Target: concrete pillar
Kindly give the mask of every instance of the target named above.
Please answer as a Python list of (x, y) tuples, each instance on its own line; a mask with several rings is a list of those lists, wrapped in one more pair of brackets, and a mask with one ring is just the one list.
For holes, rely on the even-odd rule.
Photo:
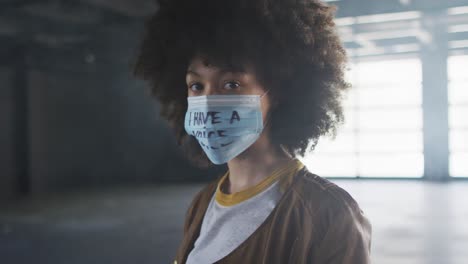
[(18, 140), (15, 136), (15, 104), (14, 69), (8, 66), (0, 67), (0, 136), (0, 200), (10, 198), (18, 194), (20, 190), (19, 186), (17, 165), (18, 159), (15, 149), (15, 144)]
[(448, 39), (447, 28), (444, 19), (445, 15), (444, 10), (438, 10), (434, 11), (428, 11), (423, 14), (422, 21), (423, 30), (427, 33), (428, 38), (423, 38), (421, 54), (423, 81), (423, 110), (424, 114), (423, 119), (424, 125), (423, 129), (424, 135), (424, 164), (425, 168), (424, 177), (429, 180), (438, 181), (443, 181), (449, 178), (448, 161), (449, 163), (448, 134), (449, 130), (448, 123), (448, 77), (447, 69), (448, 47)]

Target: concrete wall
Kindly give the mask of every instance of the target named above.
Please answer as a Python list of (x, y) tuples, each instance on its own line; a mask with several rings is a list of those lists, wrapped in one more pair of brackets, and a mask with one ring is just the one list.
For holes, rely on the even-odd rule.
[[(135, 79), (131, 74), (131, 62), (134, 57), (140, 38), (134, 27), (119, 26), (98, 29), (90, 36), (90, 40), (82, 44), (66, 45), (62, 47), (48, 46), (29, 46), (17, 51), (20, 58), (24, 58), (24, 65), (14, 70), (5, 67), (0, 70), (1, 92), (0, 171), (0, 195), (18, 193), (18, 183), (22, 181), (17, 171), (19, 165), (26, 174), (23, 189), (32, 194), (114, 184), (196, 180), (212, 178), (213, 174), (193, 168), (183, 159), (165, 122), (159, 118), (157, 103), (148, 95), (143, 82)], [(12, 74), (24, 87), (27, 95), (24, 102), (13, 96)], [(25, 147), (26, 155), (15, 162), (15, 142)], [(13, 109), (20, 104), (25, 104), (24, 120), (13, 115)], [(14, 140), (14, 131), (18, 128), (26, 128), (25, 139)]]
[(4, 66), (5, 67), (0, 67), (0, 200), (11, 197), (19, 192), (19, 183), (17, 178), (15, 146), (14, 115), (15, 110), (14, 97), (14, 72), (12, 68)]
[(27, 76), (30, 96), (31, 161), (30, 166), (31, 189), (32, 193), (88, 186), (98, 186), (116, 183), (161, 181), (171, 177), (167, 172), (168, 160), (179, 159), (171, 135), (163, 121), (159, 119), (156, 103), (146, 94), (142, 84), (131, 76), (130, 62), (139, 40), (136, 34), (132, 34), (124, 28), (105, 30), (96, 35), (96, 40), (84, 46), (77, 46), (69, 54), (55, 50), (46, 50), (47, 56), (32, 54), (33, 62)]
[(124, 73), (108, 76), (98, 73), (53, 73), (34, 70), (29, 73), (29, 82), (31, 99), (30, 103), (31, 153), (31, 186), (33, 192), (79, 186), (107, 184), (114, 182), (151, 180), (164, 176), (157, 174), (157, 169), (161, 166), (162, 150), (169, 136), (162, 122), (158, 121), (154, 103), (144, 96), (143, 91)]

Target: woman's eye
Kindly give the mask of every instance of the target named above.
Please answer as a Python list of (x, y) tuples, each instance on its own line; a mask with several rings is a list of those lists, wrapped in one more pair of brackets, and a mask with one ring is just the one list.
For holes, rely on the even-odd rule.
[(203, 88), (203, 86), (199, 83), (193, 83), (195, 84), (191, 84), (189, 87), (189, 89), (195, 92), (197, 91), (201, 91)]
[(224, 85), (224, 88), (230, 90), (235, 89), (240, 87), (240, 84), (236, 82), (232, 81), (228, 82), (227, 81)]

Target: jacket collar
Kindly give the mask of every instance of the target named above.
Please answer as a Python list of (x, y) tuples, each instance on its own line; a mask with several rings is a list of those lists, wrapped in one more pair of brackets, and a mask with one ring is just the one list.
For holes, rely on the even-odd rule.
[[(209, 184), (198, 202), (200, 206), (196, 210), (195, 217), (182, 241), (179, 254), (180, 254), (181, 263), (185, 263), (189, 253), (192, 249), (194, 245), (196, 238), (198, 238), (200, 231), (202, 222), (210, 201), (215, 192), (219, 182), (221, 181), (222, 177), (218, 177), (215, 181)], [(288, 179), (281, 182), (280, 183), (282, 187), (281, 188), (283, 194), (287, 192), (287, 190), (291, 188), (298, 179), (298, 176), (304, 174), (308, 172), (306, 167), (302, 167), (293, 177), (288, 177)]]

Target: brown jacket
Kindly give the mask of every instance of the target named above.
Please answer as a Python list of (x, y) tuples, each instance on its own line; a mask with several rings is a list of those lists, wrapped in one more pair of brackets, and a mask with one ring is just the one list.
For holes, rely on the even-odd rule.
[[(326, 179), (311, 173), (304, 167), (293, 177), (287, 180), (286, 187), (281, 199), (271, 213), (255, 232), (248, 237), (240, 246), (216, 263), (223, 264), (229, 263), (238, 264), (286, 264), (290, 263), (325, 264), (370, 264), (371, 234), (371, 225), (355, 200), (343, 189)], [(176, 255), (175, 264), (184, 264), (199, 234), (203, 217), (220, 178), (204, 187), (197, 195), (196, 195), (188, 209), (186, 215), (183, 238)]]

